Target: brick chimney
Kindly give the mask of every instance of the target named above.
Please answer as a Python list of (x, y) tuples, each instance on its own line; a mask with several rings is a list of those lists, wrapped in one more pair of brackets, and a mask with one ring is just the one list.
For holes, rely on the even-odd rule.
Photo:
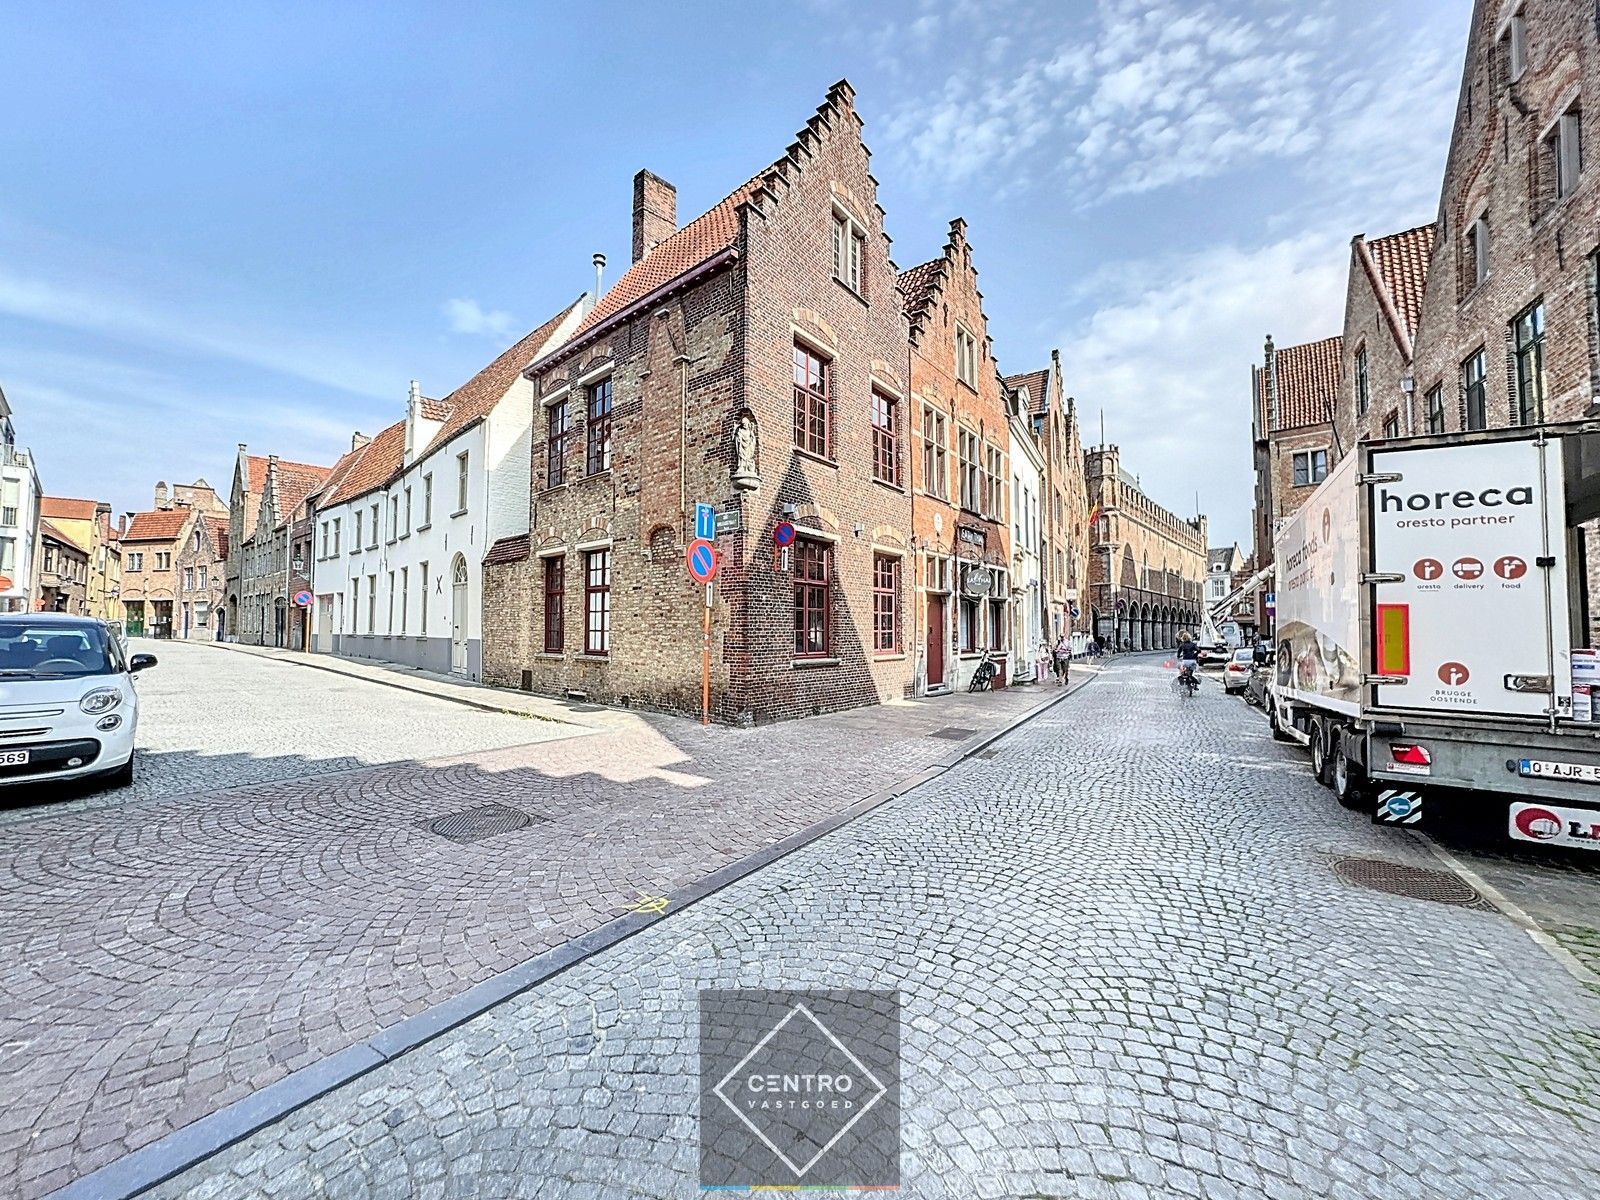
[(351, 440), (351, 451), (355, 451), (369, 444), (372, 439), (368, 436), (363, 434), (358, 431), (354, 431)]
[(676, 190), (671, 184), (647, 170), (640, 170), (634, 178), (632, 225), (632, 262), (637, 263), (657, 245), (676, 232)]

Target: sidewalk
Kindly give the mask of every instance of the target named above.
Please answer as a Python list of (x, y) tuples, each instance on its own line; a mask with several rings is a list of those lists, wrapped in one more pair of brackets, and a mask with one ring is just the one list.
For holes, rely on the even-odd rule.
[[(0, 830), (0, 963), (0, 1061), (11, 1098), (0, 1118), (0, 1173), (28, 1200), (121, 1161), (120, 1178), (247, 1128), (452, 1026), (549, 972), (560, 970), (944, 771), (1094, 678), (1076, 667), (1071, 690), (1047, 685), (895, 703), (751, 729), (705, 726), (681, 717), (578, 705), (335, 659), (227, 646), (240, 659), (262, 657), (569, 724), (572, 737), (154, 801), (134, 808), (62, 813)], [(126, 1193), (100, 1176), (77, 1191), (98, 1198)], [(293, 703), (293, 690), (278, 684), (269, 703)]]

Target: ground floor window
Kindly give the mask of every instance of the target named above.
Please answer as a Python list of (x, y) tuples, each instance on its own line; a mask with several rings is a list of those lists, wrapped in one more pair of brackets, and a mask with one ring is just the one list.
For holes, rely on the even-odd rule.
[(962, 653), (975, 652), (978, 648), (978, 634), (980, 621), (978, 601), (962, 597), (959, 604), (958, 626), (959, 646)]
[(588, 551), (585, 555), (585, 654), (608, 655), (610, 647), (609, 635), (611, 610), (609, 549)]
[(874, 651), (878, 653), (894, 653), (900, 649), (900, 628), (898, 618), (901, 562), (897, 557), (877, 554), (874, 559), (873, 593)]
[(1005, 603), (997, 600), (989, 602), (989, 636), (988, 645), (991, 650), (1003, 650), (1006, 645)]
[(547, 653), (561, 653), (564, 648), (564, 626), (563, 622), (565, 558), (559, 555), (543, 559), (543, 650)]
[(796, 543), (794, 561), (794, 652), (796, 657), (828, 657), (831, 652), (831, 622), (829, 618), (829, 595), (832, 547), (824, 543), (803, 540)]

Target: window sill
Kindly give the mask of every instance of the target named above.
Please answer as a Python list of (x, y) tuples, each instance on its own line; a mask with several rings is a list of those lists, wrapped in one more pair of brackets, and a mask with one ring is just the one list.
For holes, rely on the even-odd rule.
[(836, 275), (832, 277), (835, 284), (847, 294), (864, 306), (870, 307), (870, 303), (864, 294), (853, 287), (846, 281)]
[(566, 490), (569, 485), (569, 481), (563, 480), (562, 482), (547, 486), (543, 488), (539, 491), (538, 495), (542, 496)]
[(798, 670), (804, 669), (834, 667), (839, 665), (841, 660), (833, 657), (813, 657), (809, 658), (796, 658), (792, 660), (792, 668)]
[(873, 483), (886, 488), (890, 490), (905, 494), (906, 488), (901, 484), (875, 476), (871, 479)]
[(451, 518), (458, 518), (465, 515), (469, 510), (466, 508), (461, 508), (451, 513)]
[(554, 661), (558, 662), (565, 661), (567, 655), (563, 652), (540, 651), (533, 656), (535, 660)]
[(875, 652), (873, 655), (873, 662), (885, 662), (902, 661), (906, 659), (907, 655), (903, 651), (899, 652)]
[(412, 531), (419, 534), (420, 534), (432, 528), (432, 524), (430, 520), (429, 522), (419, 525)]
[(793, 451), (796, 455), (837, 470), (839, 465), (836, 460), (816, 453), (799, 446), (794, 446)]
[(603, 480), (610, 476), (612, 468), (607, 468), (594, 472), (587, 472), (579, 482), (586, 483), (599, 480)]
[(395, 540), (399, 541), (403, 541), (408, 539), (410, 535), (410, 531), (402, 534)]

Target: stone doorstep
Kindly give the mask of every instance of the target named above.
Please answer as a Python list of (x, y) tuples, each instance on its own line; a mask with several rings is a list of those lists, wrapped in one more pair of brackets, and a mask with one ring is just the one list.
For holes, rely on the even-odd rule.
[(129, 1200), (187, 1170), (323, 1096), (416, 1049), (759, 870), (935, 778), (992, 745), (1092, 682), (1096, 674), (1085, 674), (978, 739), (958, 747), (934, 763), (788, 837), (715, 870), (669, 895), (662, 913), (630, 912), (534, 957), (266, 1086), (51, 1192), (46, 1200)]

